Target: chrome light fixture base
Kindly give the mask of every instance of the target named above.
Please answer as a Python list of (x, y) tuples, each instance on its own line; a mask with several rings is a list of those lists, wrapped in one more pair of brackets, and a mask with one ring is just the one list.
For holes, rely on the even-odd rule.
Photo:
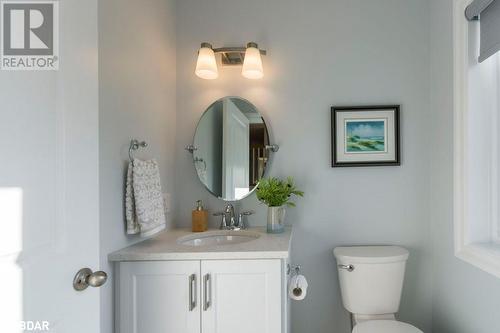
[[(238, 66), (243, 65), (245, 54), (247, 48), (248, 47), (253, 47), (258, 48), (258, 44), (252, 42), (247, 44), (247, 47), (229, 47), (222, 48), (218, 48), (214, 49), (214, 54), (221, 54), (221, 59), (222, 65), (227, 66)], [(267, 54), (266, 50), (259, 50), (261, 55), (265, 55)]]

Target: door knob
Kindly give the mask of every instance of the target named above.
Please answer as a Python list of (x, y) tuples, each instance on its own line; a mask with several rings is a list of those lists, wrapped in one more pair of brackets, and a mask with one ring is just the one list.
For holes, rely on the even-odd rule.
[(107, 280), (107, 275), (104, 271), (100, 271), (92, 272), (92, 270), (88, 268), (84, 268), (79, 270), (75, 276), (73, 281), (73, 285), (74, 289), (78, 291), (82, 291), (86, 289), (89, 285), (93, 287), (99, 287), (103, 285)]

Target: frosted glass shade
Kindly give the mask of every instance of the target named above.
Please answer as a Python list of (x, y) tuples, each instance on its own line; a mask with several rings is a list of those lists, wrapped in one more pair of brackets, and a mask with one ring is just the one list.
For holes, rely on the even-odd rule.
[(203, 79), (210, 79), (210, 80), (218, 78), (218, 70), (214, 52), (211, 48), (207, 47), (201, 47), (199, 50), (195, 74), (199, 77)]
[(261, 55), (259, 49), (255, 47), (247, 47), (245, 54), (242, 71), (243, 76), (249, 79), (260, 79), (264, 76)]

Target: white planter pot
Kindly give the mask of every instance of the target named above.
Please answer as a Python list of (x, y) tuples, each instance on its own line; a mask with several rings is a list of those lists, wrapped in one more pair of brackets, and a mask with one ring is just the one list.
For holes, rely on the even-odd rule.
[(267, 232), (270, 233), (282, 233), (284, 230), (284, 224), (285, 220), (286, 208), (285, 206), (280, 206), (278, 207), (268, 207), (267, 224)]

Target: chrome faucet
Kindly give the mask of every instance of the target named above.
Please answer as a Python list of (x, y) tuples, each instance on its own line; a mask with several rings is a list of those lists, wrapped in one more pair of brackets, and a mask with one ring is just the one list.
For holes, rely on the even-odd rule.
[(225, 214), (228, 218), (229, 216), (229, 225), (230, 229), (233, 229), (235, 226), (236, 225), (235, 220), (234, 206), (230, 203), (226, 205), (225, 210)]
[(247, 229), (243, 220), (245, 216), (253, 215), (254, 211), (245, 211), (238, 214), (238, 221), (236, 221), (235, 216), (234, 206), (229, 203), (225, 207), (223, 212), (217, 212), (212, 215), (217, 216), (222, 216), (220, 227), (221, 230), (240, 230)]

